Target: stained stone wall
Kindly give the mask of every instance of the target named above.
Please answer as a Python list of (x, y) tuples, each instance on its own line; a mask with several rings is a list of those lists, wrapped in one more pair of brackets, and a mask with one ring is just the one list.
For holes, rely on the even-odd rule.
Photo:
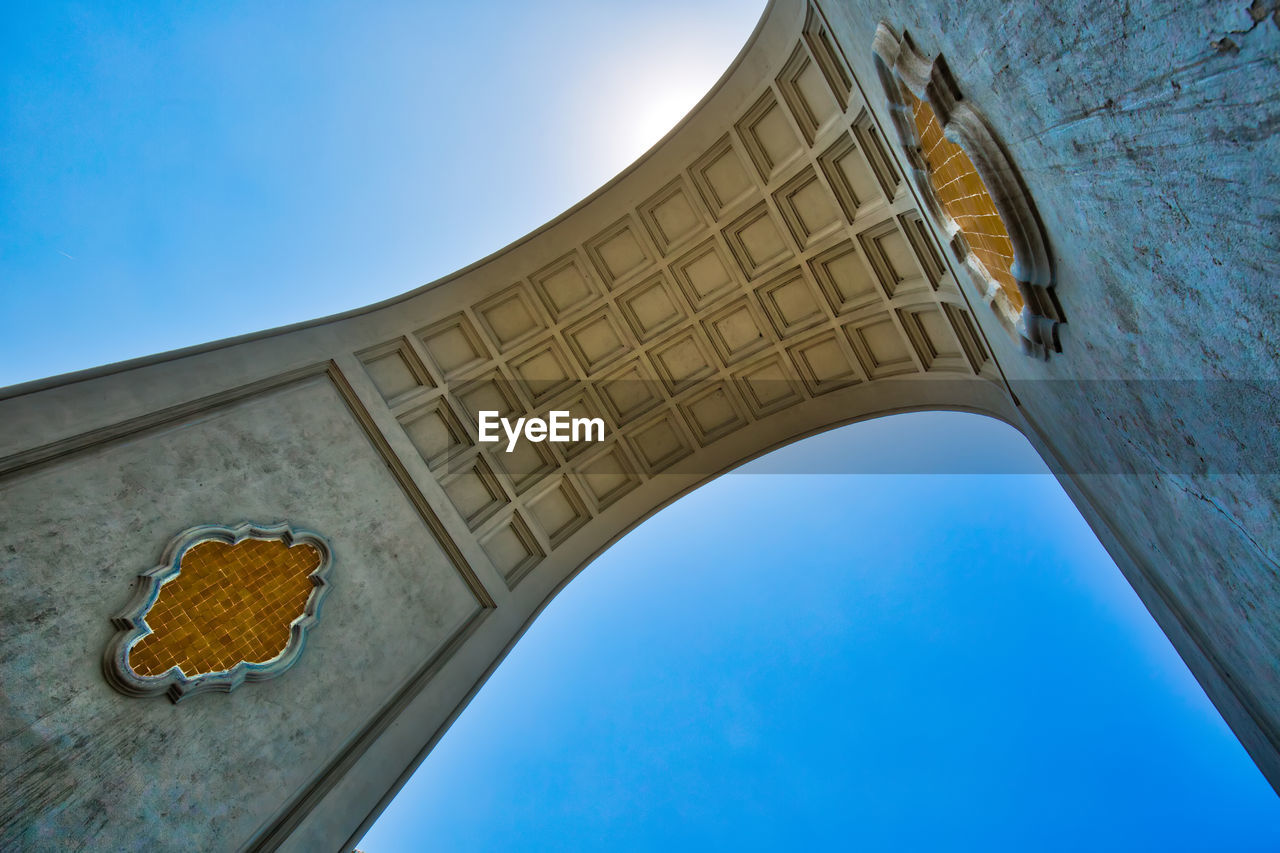
[[(1275, 284), (1280, 271), (1280, 212), (1274, 190), (1280, 169), (1280, 105), (1267, 94), (1280, 85), (1280, 21), (1273, 4), (1236, 2), (1040, 3), (912, 3), (871, 0), (822, 7), (859, 80), (875, 91), (873, 56), (854, 47), (871, 41), (879, 20), (910, 34), (923, 53), (943, 56), (960, 89), (975, 102), (1018, 167), (1051, 240), (1060, 299), (1069, 321), (1060, 329), (1064, 354), (1044, 362), (1013, 358), (1000, 334), (989, 335), (996, 359), (1009, 379), (1031, 440), (1062, 467), (1064, 484), (1165, 629), (1206, 689), (1275, 786), (1280, 778), (1280, 476), (1276, 402), (1280, 397), (1280, 313)], [(881, 100), (869, 98), (874, 113), (887, 122)]]
[[(785, 442), (853, 420), (908, 410), (957, 409), (1000, 416), (1029, 434), (1260, 765), (1276, 781), (1280, 698), (1275, 449), (1274, 199), (1261, 190), (1274, 167), (1275, 107), (1230, 81), (1275, 82), (1273, 22), (1204, 47), (1238, 22), (1226, 8), (1139, 4), (1154, 23), (1108, 7), (1078, 13), (991, 4), (805, 3), (776, 0), (736, 64), (675, 134), (592, 198), (508, 249), (397, 301), (321, 322), (0, 391), (0, 539), (3, 710), (0, 756), (11, 780), (0, 796), (0, 847), (68, 837), (101, 846), (339, 849), (360, 834), (553, 594), (625, 530), (710, 477)], [(333, 548), (332, 589), (302, 658), (281, 678), (175, 704), (113, 692), (97, 663), (135, 575), (153, 566), (172, 535), (197, 523), (293, 522), (324, 535)], [(1022, 172), (1050, 239), (1067, 320), (1061, 355), (1033, 361), (978, 294), (905, 172), (869, 47), (881, 20), (947, 60)], [(522, 444), (512, 455), (477, 440), (477, 411), (530, 415), (561, 409), (607, 422), (605, 443)], [(1241, 186), (1231, 201), (1212, 188)]]

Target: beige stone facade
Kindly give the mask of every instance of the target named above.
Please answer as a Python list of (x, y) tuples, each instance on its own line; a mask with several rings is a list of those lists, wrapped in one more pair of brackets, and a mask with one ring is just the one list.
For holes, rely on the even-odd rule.
[[(775, 0), (737, 63), (670, 137), (598, 193), (528, 237), (458, 273), (382, 305), (293, 327), (5, 390), (0, 398), (0, 459), (8, 625), (29, 611), (44, 613), (36, 629), (4, 632), (8, 738), (16, 768), (4, 794), (5, 841), (75, 833), (91, 811), (112, 814), (91, 839), (96, 846), (337, 849), (357, 838), (550, 598), (623, 532), (711, 477), (781, 445), (838, 425), (897, 412), (939, 408), (983, 413), (1013, 423), (1040, 450), (1265, 773), (1280, 780), (1280, 627), (1273, 530), (1256, 535), (1258, 518), (1275, 517), (1275, 472), (1202, 435), (1200, 446), (1234, 482), (1207, 484), (1127, 436), (1119, 413), (1142, 412), (1152, 385), (1099, 384), (1098, 379), (1168, 380), (1167, 363), (1136, 352), (1101, 300), (1122, 291), (1148, 306), (1141, 274), (1116, 259), (1102, 280), (1071, 216), (1082, 196), (1052, 188), (1051, 119), (1023, 106), (1019, 126), (992, 100), (988, 70), (965, 65), (981, 41), (942, 43), (938, 10), (885, 3), (866, 9)], [(332, 589), (300, 659), (285, 676), (176, 704), (115, 692), (100, 673), (102, 652), (136, 575), (152, 567), (172, 535), (197, 523), (298, 523), (333, 545)], [(886, 35), (908, 30), (948, 56), (996, 149), (972, 152), (991, 204), (1021, 256), (993, 276), (1031, 287), (1031, 332), (991, 308), (992, 292), (966, 263), (912, 173), (883, 88)], [(606, 422), (605, 442), (520, 443), (512, 454), (478, 440), (479, 412), (541, 417), (556, 409)], [(1260, 409), (1228, 392), (1216, 417), (1261, 459), (1273, 444)], [(1153, 441), (1179, 442), (1206, 396), (1160, 390)], [(1152, 240), (1098, 199), (1095, 212), (1131, 248)], [(1101, 91), (1120, 84), (1083, 47), (1079, 60)], [(159, 822), (136, 807), (157, 800), (185, 804)], [(929, 80), (903, 47), (897, 67), (907, 82)], [(1183, 326), (1183, 342), (1215, 334), (1204, 316)], [(1259, 280), (1244, 275), (1231, 306), (1249, 305)], [(1244, 378), (1274, 374), (1275, 362), (1251, 355)], [(956, 104), (936, 104), (940, 120), (969, 121)], [(60, 746), (73, 733), (86, 744), (73, 763)], [(1186, 377), (1204, 364), (1186, 343)], [(1256, 322), (1276, 331), (1274, 304)], [(1002, 101), (1032, 96), (1004, 86)], [(1188, 278), (1205, 272), (1174, 258)]]

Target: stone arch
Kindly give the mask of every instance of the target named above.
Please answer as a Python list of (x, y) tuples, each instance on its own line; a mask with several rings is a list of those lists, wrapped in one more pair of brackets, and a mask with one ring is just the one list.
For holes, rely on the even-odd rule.
[[(135, 806), (168, 794), (194, 763), (206, 769), (204, 788), (189, 795), (220, 817), (192, 830), (214, 847), (309, 849), (356, 837), (563, 582), (645, 514), (715, 473), (789, 439), (873, 414), (949, 407), (1001, 417), (1024, 432), (1048, 462), (1264, 772), (1280, 779), (1280, 686), (1267, 662), (1280, 658), (1267, 534), (1242, 540), (1230, 497), (1212, 499), (1130, 437), (1110, 445), (1127, 392), (1090, 383), (1098, 364), (1074, 376), (1069, 359), (1026, 360), (989, 311), (976, 310), (915, 181), (875, 77), (896, 68), (972, 156), (1012, 232), (1035, 352), (1057, 349), (1053, 281), (1070, 279), (1074, 299), (1098, 297), (1083, 254), (1053, 258), (1016, 173), (1001, 164), (994, 134), (942, 72), (843, 6), (774, 0), (742, 54), (709, 95), (663, 142), (583, 203), (500, 252), (405, 296), (341, 316), (0, 390), (0, 477), (12, 588), (23, 590), (14, 623), (39, 605), (43, 629), (6, 637), (6, 664), (73, 674), (48, 692), (15, 678), (35, 755), (54, 755), (72, 733), (88, 744), (57, 807), (41, 799), (38, 761), (15, 788), (10, 825), (35, 835), (73, 832), (103, 812), (114, 815), (94, 839), (100, 847), (163, 843), (166, 829)], [(282, 519), (325, 535), (340, 569), (303, 654), (285, 676), (175, 705), (113, 691), (97, 667), (131, 580), (155, 563), (178, 530), (239, 519)], [(603, 444), (528, 444), (511, 456), (477, 439), (479, 409), (529, 416), (563, 407), (608, 423)], [(1267, 453), (1265, 418), (1228, 408), (1227, 422)], [(1211, 547), (1221, 578), (1198, 573), (1189, 546)], [(1094, 347), (1123, 347), (1116, 330), (1086, 323)], [(1186, 402), (1143, 437), (1174, 435), (1169, 423), (1198, 409)], [(1246, 494), (1269, 495), (1263, 470), (1250, 469)], [(1063, 220), (1063, 200), (1041, 198), (1042, 209)], [(1202, 435), (1201, 454), (1235, 452)], [(1142, 522), (1175, 513), (1177, 529)]]

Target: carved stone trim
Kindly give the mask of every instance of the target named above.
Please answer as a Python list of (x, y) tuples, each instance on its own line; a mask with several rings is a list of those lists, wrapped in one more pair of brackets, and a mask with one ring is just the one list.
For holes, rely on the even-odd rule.
[[(873, 44), (878, 74), (888, 100), (892, 120), (910, 167), (911, 177), (931, 214), (939, 223), (951, 221), (937, 203), (918, 143), (904, 89), (930, 104), (947, 138), (962, 148), (969, 157), (985, 185), (1008, 232), (1015, 256), (1010, 270), (1017, 282), (1024, 304), (1016, 328), (1027, 354), (1047, 359), (1050, 352), (1062, 352), (1057, 327), (1066, 320), (1053, 290), (1055, 281), (1047, 236), (1034, 204), (1012, 160), (979, 112), (964, 97), (941, 56), (930, 61), (918, 52), (906, 32), (901, 38), (884, 22), (879, 23)], [(963, 262), (970, 252), (962, 239), (952, 239), (952, 248)]]
[[(308, 632), (318, 621), (322, 602), (331, 585), (332, 551), (327, 541), (316, 533), (292, 528), (286, 523), (261, 526), (245, 522), (233, 527), (218, 525), (199, 525), (184, 530), (170, 541), (158, 565), (138, 575), (131, 599), (122, 613), (111, 620), (118, 631), (109, 643), (103, 655), (103, 669), (107, 681), (120, 692), (132, 696), (166, 695), (175, 703), (188, 696), (209, 691), (231, 692), (247, 681), (263, 681), (283, 674), (297, 661), (303, 650)], [(161, 676), (140, 676), (129, 665), (129, 655), (133, 646), (152, 631), (144, 618), (157, 600), (164, 583), (179, 574), (183, 558), (192, 547), (207, 541), (216, 541), (234, 545), (247, 539), (279, 540), (287, 546), (308, 545), (319, 553), (319, 563), (309, 576), (314, 586), (305, 603), (302, 616), (292, 623), (288, 643), (277, 656), (266, 662), (240, 661), (229, 670), (186, 677), (176, 665)]]

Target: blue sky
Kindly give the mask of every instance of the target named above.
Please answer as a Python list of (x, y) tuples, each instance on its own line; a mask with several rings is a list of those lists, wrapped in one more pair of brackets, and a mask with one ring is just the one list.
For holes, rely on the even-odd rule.
[[(977, 417), (933, 413), (855, 425), (793, 446), (703, 488), (646, 522), (590, 567), (543, 613), (362, 844), (374, 851), (838, 846), (871, 849), (1277, 849), (1280, 804), (1064, 495), (1022, 438), (1006, 426)], [(7, 3), (0, 50), (0, 386), (310, 318), (377, 301), (434, 279), (497, 249), (577, 202), (653, 144), (713, 83), (749, 35), (764, 4), (731, 0), (581, 3)], [(939, 461), (907, 475), (886, 461), (907, 454)], [(815, 477), (835, 457), (846, 474)]]
[[(1022, 437), (1006, 425), (970, 414), (908, 414), (845, 427), (777, 451), (692, 493), (642, 524), (592, 564), (549, 605), (360, 844), (369, 853), (418, 850), (668, 850), (731, 849), (1259, 851), (1280, 849), (1280, 804), (1078, 513)], [(944, 439), (963, 461), (939, 474), (798, 474), (820, 457), (871, 461), (870, 449), (896, 433), (901, 451), (927, 452)], [(1000, 470), (1040, 470), (1041, 474), (958, 474), (998, 454)]]
[(397, 2), (232, 2), (214, 4), (119, 2), (5, 4), (6, 25), (0, 28), (0, 338), (0, 386), (322, 316), (384, 299), (440, 277), (499, 249), (576, 203), (644, 152), (707, 91), (745, 43), (764, 5), (760, 0), (517, 3)]

